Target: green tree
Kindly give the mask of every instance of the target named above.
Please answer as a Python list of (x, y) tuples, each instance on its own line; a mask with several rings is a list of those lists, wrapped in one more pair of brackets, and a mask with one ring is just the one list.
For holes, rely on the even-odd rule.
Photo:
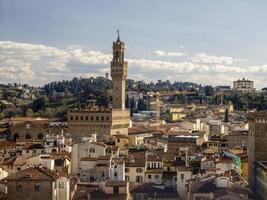
[(0, 120), (5, 118), (5, 115), (2, 111), (0, 114)]
[(206, 96), (213, 96), (214, 94), (214, 88), (213, 87), (208, 85), (209, 86), (205, 86), (204, 91)]
[(33, 116), (34, 114), (33, 110), (30, 108), (28, 108), (25, 113), (25, 115), (29, 117), (29, 116)]
[(48, 106), (49, 104), (49, 103), (48, 99), (46, 95), (45, 95), (43, 96), (42, 96), (38, 98), (33, 101), (33, 106), (32, 106), (34, 111), (36, 112), (42, 109), (43, 108)]

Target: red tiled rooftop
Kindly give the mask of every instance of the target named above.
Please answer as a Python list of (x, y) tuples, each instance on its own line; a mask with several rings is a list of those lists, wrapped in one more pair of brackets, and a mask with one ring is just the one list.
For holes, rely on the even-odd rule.
[(17, 173), (9, 175), (9, 176), (3, 179), (3, 180), (12, 181), (54, 181), (59, 177), (48, 169), (35, 167), (36, 168), (30, 168), (23, 170), (17, 172)]

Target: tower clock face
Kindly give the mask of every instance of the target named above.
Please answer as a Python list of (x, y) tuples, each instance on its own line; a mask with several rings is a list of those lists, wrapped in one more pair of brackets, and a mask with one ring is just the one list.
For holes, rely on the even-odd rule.
[(31, 127), (30, 123), (29, 125), (28, 123), (26, 126), (26, 129), (30, 129)]

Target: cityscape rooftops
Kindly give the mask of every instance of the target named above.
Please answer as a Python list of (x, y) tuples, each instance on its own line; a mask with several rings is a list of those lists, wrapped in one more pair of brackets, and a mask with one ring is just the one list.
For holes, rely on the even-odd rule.
[(19, 171), (16, 173), (12, 174), (2, 180), (13, 181), (55, 181), (58, 177), (56, 174), (49, 170), (44, 168), (35, 167), (33, 168), (28, 168), (24, 170)]

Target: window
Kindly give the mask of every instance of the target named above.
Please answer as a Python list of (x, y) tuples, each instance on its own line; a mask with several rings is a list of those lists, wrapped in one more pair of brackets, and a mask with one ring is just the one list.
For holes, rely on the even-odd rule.
[(41, 133), (38, 134), (38, 138), (39, 140), (43, 139), (43, 134)]
[(148, 179), (151, 179), (151, 175), (148, 175)]
[(76, 119), (77, 122), (78, 120), (78, 116), (77, 115), (75, 119)]
[(97, 117), (96, 115), (96, 121), (100, 120), (99, 119), (98, 115)]
[(30, 133), (27, 133), (26, 135), (26, 139), (31, 139), (31, 137)]
[(111, 154), (111, 149), (110, 148), (106, 148), (106, 154)]
[(128, 181), (129, 181), (129, 176), (125, 176), (125, 180)]
[(64, 188), (64, 182), (59, 182), (59, 188)]
[(101, 120), (104, 121), (104, 116), (103, 117), (102, 115)]
[(120, 139), (117, 139), (118, 144), (120, 141)]
[(106, 120), (109, 121), (109, 117), (107, 115)]
[(94, 121), (94, 117), (92, 115), (91, 117), (91, 121)]
[(184, 174), (181, 174), (180, 176), (181, 180), (184, 180)]
[(136, 172), (138, 173), (142, 173), (143, 171), (143, 169), (141, 168), (136, 168)]
[(70, 120), (73, 121), (73, 116), (72, 117), (71, 115)]
[(125, 168), (125, 172), (128, 173), (130, 171), (129, 168)]
[(155, 179), (158, 179), (160, 177), (157, 175), (155, 175)]
[(95, 149), (94, 148), (90, 148), (90, 153), (95, 153)]
[(115, 177), (117, 177), (117, 173), (115, 171), (114, 176)]
[(85, 119), (86, 119), (87, 122), (88, 120), (88, 116), (87, 115)]
[(83, 121), (83, 116), (81, 116), (81, 121)]
[(40, 183), (36, 183), (35, 186), (35, 190), (36, 192), (40, 192), (41, 191), (41, 187)]
[(141, 176), (136, 176), (136, 182), (141, 183), (139, 182), (143, 182), (143, 177)]
[(16, 191), (19, 191), (17, 192), (22, 191), (22, 184), (18, 183), (16, 186)]

